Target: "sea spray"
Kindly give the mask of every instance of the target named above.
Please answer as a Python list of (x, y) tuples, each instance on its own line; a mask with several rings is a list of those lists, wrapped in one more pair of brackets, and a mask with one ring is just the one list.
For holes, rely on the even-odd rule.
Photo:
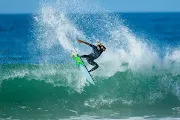
[[(18, 61), (20, 64), (1, 64), (0, 67), (1, 70), (0, 75), (1, 86), (0, 93), (0, 116), (3, 118), (8, 118), (12, 115), (12, 119), (23, 119), (27, 118), (32, 119), (36, 117), (39, 119), (57, 119), (67, 116), (79, 116), (83, 115), (94, 116), (104, 119), (107, 114), (107, 118), (112, 117), (120, 118), (120, 116), (137, 116), (152, 115), (153, 119), (164, 116), (179, 116), (179, 101), (180, 97), (179, 86), (180, 86), (179, 79), (179, 49), (174, 46), (164, 51), (164, 56), (160, 56), (158, 51), (152, 47), (155, 40), (146, 42), (146, 39), (134, 33), (137, 29), (133, 30), (124, 23), (111, 20), (112, 16), (119, 18), (116, 19), (121, 19), (120, 14), (116, 14), (107, 14), (105, 17), (104, 14), (77, 14), (65, 15), (68, 20), (80, 31), (83, 33), (86, 38), (85, 40), (94, 44), (97, 38), (107, 47), (107, 51), (102, 54), (96, 61), (100, 66), (97, 70), (92, 73), (94, 79), (97, 84), (94, 86), (88, 85), (81, 77), (73, 60), (69, 57), (69, 53), (67, 49), (64, 49), (56, 37), (53, 29), (46, 29), (46, 25), (42, 24), (41, 25), (37, 24), (35, 34), (38, 39), (26, 39), (29, 34), (23, 34), (17, 30), (19, 33), (16, 37), (18, 41), (25, 41), (14, 44), (16, 39), (8, 39), (8, 41), (1, 46), (4, 49), (14, 47), (11, 52), (1, 55), (2, 61), (5, 62), (11, 60)], [(38, 52), (30, 54), (27, 54), (25, 42), (39, 43), (38, 46), (31, 46), (32, 48), (36, 47)], [(81, 44), (74, 43), (77, 48), (85, 54), (90, 53), (91, 48)], [(141, 18), (136, 18), (140, 25), (144, 24), (148, 29), (152, 29), (151, 25), (140, 22), (145, 19), (143, 15), (137, 14), (141, 16)], [(153, 21), (158, 14), (147, 14), (153, 20), (149, 23), (158, 24), (159, 21)], [(27, 16), (20, 15), (22, 18), (16, 15), (11, 17), (13, 23), (14, 23), (13, 18), (22, 19)], [(30, 57), (37, 58), (30, 62), (25, 58)], [(24, 22), (20, 23), (23, 27), (28, 23), (25, 19)], [(170, 16), (168, 24), (174, 24)], [(48, 41), (45, 36), (46, 31), (49, 38), (53, 38)], [(124, 14), (128, 16), (130, 21), (134, 21), (129, 14)], [(24, 45), (21, 50), (19, 46), (20, 43)], [(27, 36), (19, 39), (19, 35)], [(158, 32), (158, 35), (164, 36), (161, 32)], [(3, 32), (3, 39), (7, 39), (5, 35)], [(172, 34), (166, 34), (166, 36), (172, 37)], [(19, 24), (17, 23), (15, 28), (19, 28)], [(22, 61), (26, 61), (27, 64), (22, 64)], [(42, 17), (37, 17), (37, 22)], [(166, 21), (165, 19), (161, 19), (160, 21)], [(10, 38), (12, 34), (15, 34), (10, 32)], [(175, 39), (174, 43), (179, 39)], [(158, 45), (154, 47), (162, 47)], [(163, 46), (165, 49), (168, 45), (167, 46)], [(105, 22), (106, 20), (111, 22)]]

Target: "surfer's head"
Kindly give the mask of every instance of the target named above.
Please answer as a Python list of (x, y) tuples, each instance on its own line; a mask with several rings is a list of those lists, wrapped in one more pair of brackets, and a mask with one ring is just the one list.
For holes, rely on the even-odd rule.
[(103, 49), (104, 52), (106, 49), (103, 44), (102, 45), (100, 41), (97, 41), (97, 48), (98, 50)]

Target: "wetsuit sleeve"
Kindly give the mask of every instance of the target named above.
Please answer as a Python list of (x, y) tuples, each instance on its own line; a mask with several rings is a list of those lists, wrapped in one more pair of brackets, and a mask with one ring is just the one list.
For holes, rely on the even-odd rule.
[(94, 49), (96, 49), (96, 46), (92, 44), (90, 44), (88, 45)]

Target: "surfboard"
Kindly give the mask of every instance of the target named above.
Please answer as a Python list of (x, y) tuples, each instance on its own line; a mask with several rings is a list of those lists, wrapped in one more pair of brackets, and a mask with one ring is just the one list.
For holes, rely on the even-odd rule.
[(95, 84), (90, 73), (89, 73), (87, 68), (85, 64), (78, 54), (77, 53), (73, 53), (72, 51), (71, 57), (73, 57), (76, 63), (76, 64), (79, 68), (79, 69), (84, 77), (85, 77), (88, 82), (94, 85), (95, 85)]

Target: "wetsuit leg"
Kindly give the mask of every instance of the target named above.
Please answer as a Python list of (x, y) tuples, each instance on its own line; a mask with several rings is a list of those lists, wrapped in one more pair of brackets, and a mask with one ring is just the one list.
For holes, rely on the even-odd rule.
[(87, 61), (90, 65), (95, 66), (90, 70), (88, 71), (91, 72), (97, 69), (99, 66), (95, 61), (94, 63), (94, 58), (90, 55), (82, 55), (81, 58), (86, 58)]
[(92, 65), (93, 66), (95, 66), (90, 70), (88, 71), (91, 72), (95, 70), (100, 66), (95, 62), (94, 61), (93, 59), (87, 59), (88, 63)]
[(86, 55), (83, 55), (79, 57), (83, 58), (88, 58), (90, 56)]

